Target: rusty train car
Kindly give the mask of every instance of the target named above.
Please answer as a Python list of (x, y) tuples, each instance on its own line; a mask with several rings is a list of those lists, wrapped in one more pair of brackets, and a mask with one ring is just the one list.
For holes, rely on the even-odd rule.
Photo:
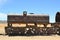
[(30, 14), (32, 15), (27, 15), (27, 12), (25, 11), (24, 10), (23, 15), (8, 15), (7, 18), (7, 22), (8, 24), (7, 25), (9, 26), (5, 27), (5, 30), (6, 34), (11, 35), (23, 35), (21, 36), (28, 35), (56, 35), (54, 34), (60, 35), (60, 12), (57, 12), (56, 14), (55, 21), (57, 22), (53, 23), (50, 23), (49, 20), (49, 15), (38, 15)]

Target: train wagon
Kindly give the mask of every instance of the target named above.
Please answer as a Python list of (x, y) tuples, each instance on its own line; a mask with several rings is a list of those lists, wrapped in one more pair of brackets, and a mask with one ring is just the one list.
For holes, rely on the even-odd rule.
[[(34, 35), (47, 35), (60, 34), (60, 30), (59, 32), (60, 28), (59, 25), (60, 23), (59, 22), (51, 23), (49, 21), (49, 15), (41, 15), (37, 14), (39, 15), (31, 14), (29, 16), (25, 10), (23, 13), (23, 15), (8, 15), (7, 18), (7, 22), (8, 24), (7, 25), (9, 26), (5, 27), (5, 30), (6, 34), (11, 35), (21, 35), (22, 36), (31, 35), (29, 36)], [(57, 18), (57, 17), (56, 16), (56, 18)]]

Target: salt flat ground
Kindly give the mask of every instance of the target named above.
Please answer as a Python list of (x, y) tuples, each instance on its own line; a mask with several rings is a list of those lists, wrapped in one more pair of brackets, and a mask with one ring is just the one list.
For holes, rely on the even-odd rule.
[[(0, 35), (0, 40), (60, 40), (60, 36), (56, 35), (50, 36), (12, 36), (4, 35)], [(4, 28), (8, 25), (6, 24), (1, 24), (0, 22), (0, 34), (5, 34), (5, 29)]]

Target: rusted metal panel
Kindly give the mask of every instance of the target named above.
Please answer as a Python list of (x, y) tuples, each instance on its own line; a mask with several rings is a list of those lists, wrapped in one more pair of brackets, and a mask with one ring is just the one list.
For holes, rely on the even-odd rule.
[(60, 12), (57, 12), (56, 15), (55, 20), (56, 22), (60, 22)]
[(8, 19), (7, 17), (9, 23), (10, 22), (16, 22), (16, 23), (20, 22), (18, 23), (22, 22), (20, 23), (24, 22), (29, 23), (27, 22), (31, 22), (35, 23), (33, 22), (38, 23), (49, 23), (49, 16), (25, 16), (13, 15), (8, 15)]

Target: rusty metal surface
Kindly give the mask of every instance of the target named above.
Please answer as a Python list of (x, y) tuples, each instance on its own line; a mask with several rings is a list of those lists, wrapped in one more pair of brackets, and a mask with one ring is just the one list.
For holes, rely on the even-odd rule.
[(23, 22), (27, 23), (28, 22), (34, 22), (32, 23), (36, 22), (34, 23), (40, 23), (38, 22), (43, 23), (49, 23), (49, 16), (21, 16), (17, 15), (13, 16), (15, 15), (10, 15), (9, 17), (8, 15), (8, 20), (6, 21), (11, 22), (17, 22), (15, 23)]

